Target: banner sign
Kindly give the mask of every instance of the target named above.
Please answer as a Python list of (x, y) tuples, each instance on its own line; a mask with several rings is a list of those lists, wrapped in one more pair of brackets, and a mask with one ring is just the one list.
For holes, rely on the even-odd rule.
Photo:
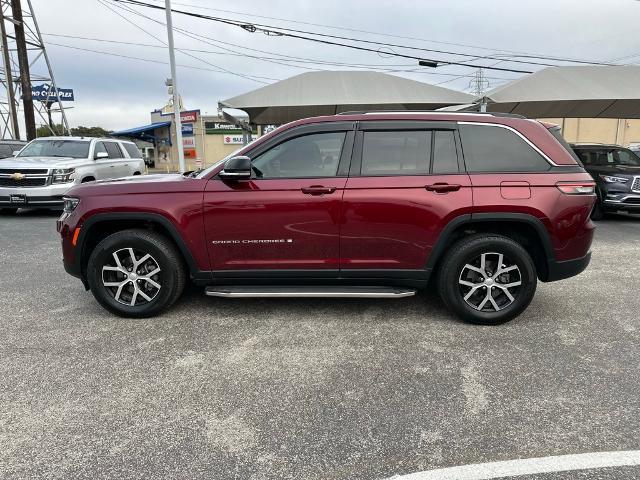
[(194, 134), (194, 124), (192, 123), (183, 123), (182, 126), (182, 135), (185, 136), (193, 136)]
[(195, 141), (195, 137), (183, 137), (182, 141), (184, 150), (185, 149), (195, 149), (196, 147)]
[[(45, 102), (57, 102), (57, 98), (55, 90), (47, 84), (32, 86), (32, 96), (34, 100)], [(58, 94), (61, 101), (74, 101), (74, 94), (73, 89), (66, 89), (58, 88)]]
[(223, 143), (226, 144), (233, 144), (242, 145), (243, 143), (243, 136), (241, 135), (224, 135), (223, 138)]
[[(181, 122), (184, 123), (195, 123), (198, 119), (199, 113), (200, 115), (200, 110), (194, 110), (190, 111), (182, 111), (180, 115)], [(172, 112), (170, 113), (161, 113), (161, 115), (166, 116), (172, 116), (175, 114)]]

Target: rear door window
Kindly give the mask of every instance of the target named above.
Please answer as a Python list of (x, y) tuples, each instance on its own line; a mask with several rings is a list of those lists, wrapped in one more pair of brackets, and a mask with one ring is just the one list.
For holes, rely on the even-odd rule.
[(124, 143), (122, 144), (129, 155), (130, 158), (142, 158), (142, 155), (140, 151), (136, 145), (129, 143)]
[(459, 128), (467, 172), (473, 173), (496, 172), (535, 172), (546, 171), (550, 170), (550, 164), (528, 143), (516, 133), (506, 128), (490, 125), (459, 124)]
[(109, 158), (123, 158), (123, 155), (121, 150), (119, 146), (116, 142), (104, 142), (104, 145), (108, 154), (109, 154)]
[(431, 131), (401, 131), (363, 131), (363, 141), (361, 175), (368, 176), (415, 175), (425, 175), (429, 173), (431, 145)]

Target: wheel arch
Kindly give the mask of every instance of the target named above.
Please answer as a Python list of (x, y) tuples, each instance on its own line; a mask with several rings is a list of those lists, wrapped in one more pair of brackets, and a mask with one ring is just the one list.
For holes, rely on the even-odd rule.
[(93, 215), (83, 223), (78, 239), (76, 249), (77, 253), (76, 258), (78, 270), (81, 274), (81, 279), (86, 283), (86, 270), (88, 259), (93, 248), (103, 239), (115, 232), (131, 229), (149, 229), (157, 232), (167, 237), (174, 245), (182, 257), (192, 277), (197, 276), (198, 270), (196, 262), (191, 252), (184, 242), (177, 229), (170, 220), (160, 214), (152, 213), (105, 213)]
[(555, 256), (553, 246), (546, 228), (540, 219), (531, 215), (522, 213), (481, 213), (463, 215), (455, 218), (446, 225), (432, 250), (426, 265), (426, 269), (431, 272), (437, 271), (444, 256), (449, 247), (458, 240), (466, 236), (478, 233), (488, 233), (499, 234), (512, 239), (522, 245), (531, 256), (536, 267), (538, 277), (543, 281), (547, 281), (550, 270), (550, 265), (555, 262)]

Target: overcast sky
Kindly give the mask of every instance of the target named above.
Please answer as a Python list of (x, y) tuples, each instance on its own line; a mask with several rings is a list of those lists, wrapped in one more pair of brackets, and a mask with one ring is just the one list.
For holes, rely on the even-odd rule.
[[(640, 62), (640, 1), (634, 0), (374, 0), (324, 0), (320, 1), (248, 0), (241, 2), (221, 2), (209, 0), (173, 0), (174, 8), (215, 16), (404, 45), (477, 55), (500, 55), (509, 52), (602, 61)], [(68, 113), (71, 125), (101, 126), (110, 129), (122, 129), (149, 123), (149, 112), (166, 104), (168, 97), (164, 82), (169, 73), (164, 12), (140, 7), (131, 7), (147, 18), (125, 11), (111, 0), (32, 0), (59, 86), (74, 89), (76, 100)], [(241, 94), (273, 81), (315, 69), (350, 69), (354, 68), (310, 64), (282, 65), (271, 60), (284, 55), (323, 61), (370, 65), (376, 68), (403, 70), (393, 74), (469, 92), (472, 68), (449, 66), (419, 69), (412, 60), (388, 57), (384, 52), (364, 52), (288, 38), (248, 32), (238, 27), (174, 14), (174, 25), (192, 34), (209, 37), (203, 41), (175, 32), (176, 47), (206, 52), (177, 53), (179, 84), (186, 108), (216, 113), (218, 100)], [(492, 88), (522, 74), (486, 71)], [(467, 62), (468, 57), (411, 51), (395, 47), (392, 51)], [(535, 70), (543, 67), (502, 62), (498, 66)], [(52, 34), (134, 43), (130, 45), (56, 36)], [(475, 60), (473, 64), (495, 65), (496, 60)], [(289, 22), (285, 20), (325, 25), (344, 29)], [(113, 56), (106, 53), (140, 58), (148, 61)], [(104, 52), (97, 53), (74, 49), (68, 46)], [(146, 0), (163, 6), (164, 0)], [(246, 54), (270, 59), (251, 58), (237, 54)], [(246, 77), (223, 72), (220, 68)], [(343, 28), (379, 33), (364, 33)]]

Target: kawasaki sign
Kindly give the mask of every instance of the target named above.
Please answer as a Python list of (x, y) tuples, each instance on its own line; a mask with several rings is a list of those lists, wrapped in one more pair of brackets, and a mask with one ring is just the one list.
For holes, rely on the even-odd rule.
[[(42, 84), (44, 85), (32, 86), (32, 99), (50, 103), (53, 102), (57, 102), (57, 96), (55, 91), (52, 86), (46, 84)], [(58, 94), (61, 101), (74, 101), (74, 93), (72, 89), (66, 89), (58, 88)]]

